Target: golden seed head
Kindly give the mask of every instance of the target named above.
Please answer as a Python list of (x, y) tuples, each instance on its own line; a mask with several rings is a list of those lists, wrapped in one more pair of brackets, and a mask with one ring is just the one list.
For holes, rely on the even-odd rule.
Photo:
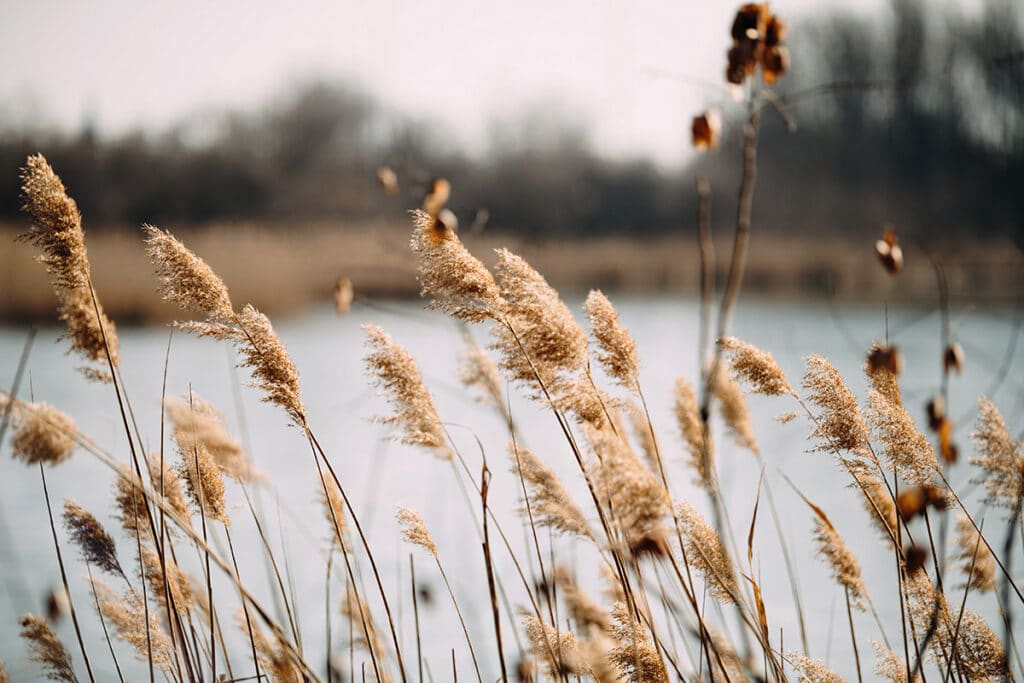
[(774, 359), (772, 355), (734, 337), (725, 337), (718, 340), (718, 345), (724, 350), (731, 353), (733, 369), (739, 377), (751, 384), (754, 392), (771, 396), (790, 395), (794, 393), (785, 375)]
[(533, 521), (539, 526), (548, 528), (552, 530), (576, 535), (586, 538), (593, 538), (589, 526), (583, 513), (565, 488), (555, 472), (529, 450), (518, 447), (514, 443), (509, 446), (511, 469), (514, 474), (521, 474), (526, 484), (529, 497), (530, 512), (533, 516)]
[(682, 531), (688, 560), (702, 575), (711, 594), (722, 604), (734, 603), (739, 592), (733, 568), (728, 552), (717, 532), (688, 502), (676, 503), (676, 515)]
[(813, 436), (823, 441), (816, 449), (820, 451), (845, 451), (857, 457), (871, 457), (869, 449), (869, 432), (855, 397), (838, 371), (827, 359), (816, 355), (807, 358), (807, 366), (802, 386), (809, 391), (808, 398), (809, 402), (820, 409), (817, 418), (817, 424)]
[(384, 390), (394, 411), (393, 415), (380, 419), (381, 423), (398, 425), (402, 433), (400, 439), (402, 443), (429, 448), (439, 459), (450, 460), (453, 454), (447, 444), (446, 434), (430, 393), (412, 356), (377, 325), (363, 325), (370, 351), (364, 359), (365, 366), (377, 385)]
[(865, 600), (867, 596), (866, 588), (863, 583), (860, 565), (852, 551), (846, 545), (830, 522), (818, 515), (815, 519), (814, 537), (818, 547), (818, 552), (830, 567), (837, 582), (848, 592), (851, 604), (863, 612), (866, 608)]
[(91, 565), (113, 574), (124, 575), (118, 560), (114, 540), (105, 530), (98, 520), (89, 512), (70, 499), (65, 501), (63, 516), (65, 525), (73, 541), (77, 545), (84, 560)]
[(396, 516), (401, 528), (403, 540), (423, 548), (436, 558), (437, 554), (437, 549), (424, 520), (419, 513), (409, 508), (399, 506), (396, 510)]
[[(874, 673), (881, 678), (897, 683), (908, 683), (908, 674), (904, 656), (896, 653), (878, 641), (871, 641), (876, 653)], [(915, 676), (914, 683), (920, 680), (920, 676)]]
[(474, 390), (474, 398), (479, 402), (485, 405), (498, 408), (505, 412), (505, 400), (496, 362), (487, 352), (467, 338), (467, 342), (460, 354), (460, 364), (458, 372), (458, 378), (463, 385)]
[(895, 403), (878, 391), (870, 390), (868, 394), (868, 410), (867, 415), (883, 454), (892, 468), (903, 478), (916, 486), (927, 486), (931, 484), (940, 468), (934, 450), (928, 440), (918, 429), (913, 419), (902, 404)]
[(618, 668), (625, 681), (633, 683), (668, 683), (668, 676), (661, 658), (647, 631), (623, 602), (615, 603), (613, 611), (614, 620), (611, 630), (616, 646), (609, 651), (610, 659)]
[(188, 396), (179, 399), (170, 398), (165, 402), (166, 414), (172, 425), (175, 440), (181, 452), (189, 452), (197, 446), (203, 446), (223, 473), (228, 476), (240, 481), (247, 482), (252, 480), (255, 474), (240, 445), (230, 434), (219, 412), (213, 405), (193, 392)]
[(157, 270), (161, 294), (165, 300), (176, 304), (184, 310), (201, 313), (214, 320), (227, 321), (232, 319), (234, 312), (227, 287), (222, 280), (204, 260), (196, 255), (170, 233), (151, 225), (144, 225), (142, 229), (146, 235), (146, 244), (148, 256)]
[(845, 683), (842, 677), (829, 669), (821, 660), (812, 659), (803, 653), (795, 651), (786, 652), (786, 658), (798, 672), (800, 683)]
[(569, 676), (586, 673), (586, 666), (575, 637), (571, 632), (561, 631), (550, 625), (541, 621), (532, 614), (523, 613), (522, 618), (523, 627), (528, 639), (531, 653), (536, 659), (543, 663), (547, 674), (552, 679), (560, 679), (564, 676)]
[(173, 649), (170, 639), (160, 624), (156, 614), (150, 611), (147, 625), (146, 610), (141, 594), (130, 589), (122, 596), (118, 595), (104, 583), (98, 580), (92, 580), (91, 584), (101, 614), (106, 622), (113, 626), (116, 637), (130, 645), (134, 649), (136, 658), (142, 661), (150, 661), (173, 678), (173, 674), (171, 661)]
[(38, 663), (47, 671), (47, 678), (68, 683), (78, 683), (70, 654), (62, 643), (43, 618), (30, 614), (23, 614), (20, 619), (21, 630), (20, 636), (28, 641), (29, 647), (29, 658)]
[(709, 442), (705, 454), (704, 441), (704, 430), (696, 394), (691, 384), (680, 376), (676, 381), (675, 387), (674, 410), (677, 424), (680, 430), (689, 457), (688, 462), (697, 475), (696, 484), (709, 493), (714, 489), (714, 473), (713, 450), (709, 435)]
[(204, 445), (200, 444), (188, 444), (188, 448), (183, 448), (179, 445), (181, 461), (179, 465), (179, 474), (184, 481), (187, 493), (194, 506), (207, 517), (222, 522), (226, 526), (231, 523), (226, 510), (224, 486), (221, 471)]
[(322, 487), (318, 487), (319, 494), (334, 547), (341, 552), (346, 552), (348, 545), (345, 538), (346, 528), (346, 522), (344, 500), (340, 490), (333, 478), (325, 473)]
[(718, 403), (719, 411), (729, 431), (738, 445), (755, 453), (760, 452), (753, 432), (746, 400), (742, 390), (727, 364), (721, 363), (718, 366), (717, 378), (712, 387), (715, 395), (719, 399)]
[(966, 516), (961, 516), (957, 523), (957, 543), (959, 550), (958, 558), (961, 562), (961, 569), (964, 575), (968, 578), (967, 583), (972, 590), (987, 592), (995, 590), (998, 576), (995, 559), (991, 552), (982, 540), (977, 530)]
[(74, 421), (64, 413), (46, 403), (20, 403), (19, 414), (14, 435), (12, 439), (12, 455), (30, 465), (41, 463), (53, 466), (60, 463), (72, 456), (75, 445), (73, 436), (77, 431)]
[(607, 501), (610, 508), (609, 516), (618, 527), (624, 540), (632, 552), (661, 552), (667, 535), (665, 520), (671, 513), (671, 500), (661, 481), (639, 460), (623, 437), (609, 430), (591, 431), (588, 437), (599, 462), (595, 476), (598, 492), (602, 500)]
[(983, 397), (979, 401), (979, 410), (972, 437), (979, 455), (970, 461), (983, 470), (984, 476), (979, 480), (984, 484), (987, 494), (985, 502), (1013, 510), (1024, 495), (1024, 449), (1012, 439), (1002, 416), (991, 400)]
[(593, 336), (598, 345), (597, 359), (609, 376), (630, 390), (637, 390), (639, 377), (639, 361), (635, 342), (630, 334), (622, 325), (617, 312), (604, 294), (599, 290), (591, 290), (584, 304), (584, 308), (590, 323)]

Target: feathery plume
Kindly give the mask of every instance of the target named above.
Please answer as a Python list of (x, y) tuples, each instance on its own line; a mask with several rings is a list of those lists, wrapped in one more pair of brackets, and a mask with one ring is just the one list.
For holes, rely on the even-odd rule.
[(897, 529), (897, 512), (896, 505), (885, 484), (864, 461), (845, 458), (841, 461), (855, 481), (853, 485), (860, 494), (863, 502), (864, 508), (872, 522), (881, 533), (885, 542), (892, 544), (892, 538)]
[[(632, 433), (648, 467), (651, 471), (657, 473), (659, 469), (659, 453), (656, 440), (646, 414), (642, 407), (631, 401), (627, 401), (622, 407), (625, 414), (629, 421)], [(623, 429), (619, 427), (619, 433), (624, 433)]]
[(564, 601), (572, 619), (581, 633), (591, 635), (593, 631), (602, 633), (611, 629), (612, 617), (607, 610), (582, 590), (574, 579), (564, 567), (558, 566), (554, 572), (554, 579), (559, 589), (559, 593)]
[(346, 530), (346, 522), (344, 502), (340, 489), (332, 477), (325, 476), (323, 480), (324, 486), (318, 488), (319, 495), (330, 532), (332, 542), (338, 551), (346, 552), (348, 545), (344, 537)]
[[(251, 630), (253, 642), (261, 670), (267, 674), (273, 683), (291, 683), (305, 679), (297, 666), (288, 650), (276, 636), (272, 641), (257, 624), (251, 622)], [(249, 623), (240, 609), (236, 620), (247, 633), (250, 629)]]
[(797, 671), (798, 679), (801, 683), (844, 683), (844, 679), (839, 675), (828, 669), (822, 661), (811, 658), (801, 652), (791, 651), (787, 653), (787, 658)]
[(20, 636), (28, 641), (30, 653), (29, 658), (43, 666), (46, 671), (46, 676), (49, 680), (62, 681), (69, 683), (77, 683), (78, 679), (75, 675), (70, 654), (43, 618), (30, 614), (24, 614), (20, 619), (21, 629)]
[(868, 394), (868, 417), (876, 436), (882, 447), (884, 455), (893, 469), (912, 484), (921, 486), (930, 485), (940, 468), (933, 449), (925, 436), (919, 432), (913, 420), (902, 405), (894, 403), (884, 395), (871, 389)]
[(570, 632), (561, 631), (554, 627), (541, 621), (533, 615), (524, 613), (522, 619), (524, 630), (529, 640), (530, 650), (534, 657), (544, 664), (547, 675), (553, 679), (560, 679), (564, 676), (587, 673), (575, 636)]
[(986, 473), (982, 481), (987, 491), (986, 502), (1013, 510), (1024, 495), (1024, 454), (1021, 447), (1014, 442), (999, 411), (989, 399), (983, 397), (979, 401), (979, 411), (972, 437), (978, 451), (979, 455), (971, 461)]
[(399, 506), (396, 510), (396, 518), (401, 526), (402, 536), (405, 541), (423, 548), (436, 558), (437, 554), (437, 549), (424, 520), (419, 513), (409, 508)]
[(502, 390), (502, 382), (498, 373), (497, 364), (490, 355), (467, 338), (467, 343), (460, 354), (460, 365), (458, 371), (458, 379), (466, 387), (475, 390), (475, 399), (485, 405), (498, 408), (504, 412), (505, 401)]
[(512, 467), (512, 472), (521, 474), (526, 483), (530, 499), (530, 507), (535, 523), (539, 526), (592, 539), (592, 535), (584, 515), (565, 488), (555, 472), (529, 450), (510, 444), (509, 451)]
[(194, 506), (209, 518), (220, 521), (227, 526), (230, 522), (225, 506), (223, 478), (220, 471), (206, 447), (201, 444), (194, 444), (187, 450), (179, 444), (181, 461), (179, 465), (179, 473), (185, 484), (185, 488)]
[(871, 360), (886, 356), (888, 348), (875, 341), (871, 347), (863, 367), (865, 375), (872, 389), (879, 392), (896, 405), (902, 405), (902, 396), (899, 385), (898, 373), (893, 371), (894, 363), (871, 362)]
[(121, 524), (123, 530), (134, 540), (138, 535), (143, 539), (149, 538), (152, 531), (147, 521), (147, 501), (141, 483), (127, 465), (120, 465), (119, 474), (115, 482), (115, 517)]
[[(879, 641), (871, 641), (876, 653), (874, 673), (881, 678), (887, 679), (893, 683), (908, 683), (908, 673), (904, 657), (898, 655)], [(921, 678), (915, 675), (913, 683), (917, 683)]]
[(213, 405), (192, 392), (189, 396), (180, 399), (168, 398), (165, 403), (167, 415), (172, 425), (175, 440), (182, 452), (190, 452), (199, 445), (203, 446), (223, 473), (230, 477), (243, 482), (251, 481), (254, 477), (253, 469), (244, 454), (241, 445), (230, 435), (219, 412)]
[(148, 625), (146, 619), (146, 610), (141, 596), (130, 588), (124, 596), (118, 596), (102, 581), (92, 579), (91, 584), (98, 604), (101, 616), (114, 627), (116, 637), (130, 645), (134, 650), (137, 658), (143, 661), (150, 661), (168, 673), (172, 673), (171, 655), (172, 649), (171, 641), (161, 626), (155, 614), (150, 613)]
[[(170, 467), (165, 460), (161, 469), (160, 457), (158, 453), (152, 453), (148, 462), (151, 485), (155, 493), (159, 495), (162, 487), (163, 500), (179, 518), (179, 522), (191, 527), (191, 518), (180, 478), (175, 470)], [(173, 526), (169, 526), (167, 531), (173, 531)]]
[(209, 265), (168, 232), (148, 224), (143, 226), (148, 256), (157, 269), (157, 273), (160, 283), (160, 292), (164, 300), (176, 304), (183, 310), (205, 314), (209, 320), (225, 322), (233, 319), (234, 311), (227, 287)]
[[(369, 607), (363, 599), (351, 590), (346, 590), (346, 594), (341, 600), (341, 615), (352, 623), (351, 636), (354, 645), (363, 649), (372, 656), (384, 657), (385, 647), (379, 630), (374, 621)], [(390, 683), (390, 679), (385, 670), (381, 670), (381, 683)], [(293, 678), (284, 679), (288, 682), (299, 679)]]
[(75, 442), (72, 436), (77, 430), (73, 419), (54, 407), (44, 403), (22, 403), (16, 431), (12, 439), (12, 453), (15, 458), (23, 460), (26, 464), (33, 465), (39, 463), (57, 465), (70, 457), (74, 450)]
[(619, 602), (614, 606), (612, 632), (617, 645), (609, 653), (611, 659), (619, 669), (626, 681), (634, 683), (668, 683), (668, 677), (663, 663), (646, 630), (641, 627), (624, 603)]
[(431, 449), (436, 456), (444, 460), (450, 460), (453, 456), (447, 444), (445, 431), (429, 391), (423, 382), (419, 369), (410, 354), (377, 325), (363, 325), (371, 351), (364, 359), (367, 370), (374, 378), (377, 385), (385, 390), (396, 413), (380, 420), (383, 424), (397, 424), (402, 430), (401, 443), (417, 445)]
[[(53, 285), (58, 301), (59, 318), (68, 326), (64, 337), (71, 339), (71, 350), (83, 354), (88, 360), (107, 366), (107, 350), (114, 365), (119, 363), (118, 340), (114, 324), (106, 315), (91, 289), (91, 276), (81, 217), (76, 204), (67, 194), (62, 182), (42, 155), (29, 156), (21, 172), (23, 207), (35, 220), (29, 231), (18, 238), (42, 250), (38, 259), (54, 277)], [(103, 369), (87, 368), (85, 373), (89, 378), (112, 381)]]
[(956, 652), (958, 659), (958, 667), (966, 680), (984, 680), (989, 679), (1006, 680), (1009, 673), (1007, 656), (999, 638), (991, 629), (982, 617), (970, 609), (965, 609), (961, 620), (959, 636), (956, 642)]
[(114, 540), (105, 530), (98, 520), (88, 511), (70, 499), (65, 501), (63, 517), (65, 525), (73, 541), (77, 545), (84, 560), (88, 563), (110, 573), (125, 576), (118, 560)]
[(817, 515), (815, 519), (814, 538), (817, 544), (819, 553), (831, 568), (835, 580), (848, 592), (851, 604), (860, 611), (866, 611), (865, 600), (868, 594), (862, 579), (861, 569), (854, 554), (844, 542), (829, 520), (820, 509), (814, 508)]
[[(155, 550), (147, 546), (142, 546), (142, 575), (149, 588), (151, 597), (164, 611), (164, 615), (170, 615), (165, 586), (169, 589), (175, 610), (183, 614), (192, 610), (197, 604), (197, 595), (193, 588), (190, 575), (180, 568), (174, 560), (167, 554), (162, 561)], [(205, 603), (205, 589), (199, 593)]]
[(148, 253), (151, 261), (156, 267), (164, 298), (184, 308), (205, 314), (206, 321), (178, 323), (180, 327), (197, 335), (232, 342), (243, 357), (239, 367), (249, 368), (253, 379), (253, 385), (264, 392), (263, 401), (280, 406), (298, 426), (305, 426), (305, 410), (301, 400), (299, 376), (286, 349), (266, 316), (248, 304), (237, 314), (233, 310), (225, 285), (206, 263), (171, 235), (151, 226), (146, 226)]
[(607, 501), (611, 518), (619, 528), (631, 552), (638, 554), (644, 552), (661, 552), (669, 532), (665, 525), (665, 517), (671, 514), (671, 500), (662, 483), (639, 460), (622, 437), (607, 430), (602, 430), (589, 433), (591, 445), (598, 456), (599, 464), (595, 477), (601, 500)]
[(718, 404), (720, 413), (735, 441), (738, 445), (755, 453), (760, 452), (750, 422), (749, 413), (743, 392), (732, 373), (723, 362), (718, 367), (717, 377), (712, 388), (719, 400)]
[(714, 657), (711, 672), (711, 682), (716, 683), (731, 683), (735, 681), (742, 681), (748, 677), (740, 656), (732, 645), (727, 639), (723, 633), (710, 626), (706, 626), (711, 641), (713, 650), (718, 655)]
[(702, 575), (712, 595), (721, 603), (726, 604), (735, 602), (735, 596), (739, 595), (736, 579), (728, 553), (720, 537), (714, 529), (688, 502), (676, 503), (676, 514), (682, 530), (688, 560)]
[(606, 296), (599, 290), (591, 290), (584, 304), (584, 310), (588, 317), (593, 335), (598, 345), (597, 359), (609, 376), (628, 389), (634, 391), (638, 389), (639, 363), (635, 342), (629, 332), (622, 326), (618, 314)]
[(731, 365), (737, 375), (752, 385), (754, 392), (771, 396), (790, 395), (794, 393), (785, 375), (774, 359), (772, 355), (734, 337), (723, 337), (718, 340), (718, 345), (724, 350), (732, 353)]
[(683, 438), (684, 444), (689, 455), (689, 463), (697, 475), (696, 484), (706, 491), (711, 491), (714, 487), (713, 449), (709, 443), (705, 454), (704, 441), (704, 433), (696, 394), (691, 384), (680, 376), (676, 381), (675, 388), (674, 409), (676, 420)]
[(807, 358), (807, 365), (802, 386), (809, 391), (808, 399), (811, 404), (819, 408), (816, 427), (813, 436), (824, 441), (815, 449), (821, 451), (845, 451), (859, 457), (871, 457), (868, 448), (869, 432), (855, 397), (838, 371), (828, 360), (820, 356), (812, 355)]
[(505, 305), (493, 276), (482, 263), (468, 252), (454, 231), (442, 224), (438, 226), (437, 221), (425, 211), (413, 211), (414, 231), (411, 240), (411, 249), (417, 257), (417, 276), (422, 288), (421, 296), (430, 299), (428, 307), (442, 311), (451, 316), (469, 322), (479, 322), (500, 316)]
[(961, 570), (968, 579), (967, 583), (972, 589), (988, 593), (996, 588), (997, 578), (997, 568), (995, 560), (991, 552), (981, 539), (980, 535), (968, 518), (962, 515), (957, 521), (957, 543), (959, 550), (958, 558), (961, 562)]
[(539, 389), (537, 374), (541, 382), (550, 385), (560, 373), (572, 373), (586, 368), (588, 360), (588, 346), (586, 333), (573, 316), (569, 309), (546, 280), (523, 259), (507, 250), (501, 248), (498, 253), (497, 273), (502, 295), (507, 304), (506, 322), (512, 327), (514, 333), (502, 324), (493, 328), (497, 337), (496, 348), (503, 353), (501, 366), (509, 372), (512, 378)]

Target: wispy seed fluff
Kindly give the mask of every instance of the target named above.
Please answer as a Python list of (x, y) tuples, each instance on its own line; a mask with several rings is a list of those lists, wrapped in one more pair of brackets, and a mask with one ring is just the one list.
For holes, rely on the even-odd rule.
[(421, 296), (430, 299), (429, 306), (456, 318), (472, 322), (481, 322), (489, 318), (498, 317), (505, 306), (500, 291), (492, 275), (483, 264), (465, 248), (454, 231), (445, 226), (441, 226), (426, 212), (417, 210), (413, 212), (414, 231), (411, 240), (411, 249), (417, 257), (417, 276), (422, 288)]
[(918, 430), (914, 421), (902, 404), (896, 404), (880, 392), (872, 390), (868, 394), (868, 418), (875, 434), (890, 465), (901, 477), (915, 485), (930, 485), (940, 468), (934, 450), (926, 437)]
[(592, 333), (598, 345), (597, 359), (608, 375), (627, 389), (636, 390), (638, 386), (639, 362), (635, 342), (630, 334), (621, 324), (618, 314), (606, 296), (599, 290), (591, 290), (584, 304), (584, 310), (589, 320)]
[[(90, 280), (91, 276), (81, 216), (73, 199), (68, 196), (60, 179), (42, 155), (29, 156), (21, 172), (23, 209), (34, 218), (31, 230), (18, 238), (29, 242), (42, 251), (38, 259), (55, 278), (53, 284), (58, 301), (59, 317), (67, 326), (66, 337), (71, 340), (71, 348), (102, 367), (107, 366), (107, 348), (115, 366), (119, 361), (118, 340), (114, 324), (104, 313), (98, 299), (94, 303)], [(91, 368), (85, 373), (90, 377), (109, 380), (102, 369)]]
[(465, 386), (474, 391), (476, 400), (485, 405), (498, 408), (504, 412), (505, 400), (496, 362), (487, 352), (467, 338), (467, 343), (460, 354), (460, 365), (458, 371), (458, 379)]
[(885, 484), (872, 468), (862, 460), (848, 459), (842, 459), (843, 464), (855, 481), (851, 486), (859, 493), (865, 510), (874, 525), (880, 532), (885, 542), (891, 544), (897, 528), (897, 515), (895, 503)]
[(529, 450), (510, 444), (509, 449), (512, 473), (521, 475), (526, 483), (530, 508), (535, 523), (539, 526), (592, 539), (591, 531), (583, 513), (565, 488), (555, 472)]
[(812, 436), (823, 441), (816, 450), (829, 452), (833, 450), (844, 451), (860, 457), (868, 457), (869, 432), (855, 397), (838, 371), (828, 360), (820, 356), (812, 355), (807, 358), (807, 365), (802, 386), (809, 391), (808, 399), (810, 403), (820, 409), (817, 418), (817, 426)]
[(728, 429), (738, 445), (755, 453), (760, 452), (751, 426), (748, 407), (742, 390), (729, 368), (726, 364), (722, 363), (718, 365), (717, 378), (712, 387), (715, 395), (718, 399), (719, 411)]
[(586, 666), (575, 637), (571, 632), (561, 631), (554, 627), (537, 619), (534, 615), (523, 613), (522, 618), (523, 628), (529, 640), (530, 650), (534, 657), (544, 664), (547, 676), (556, 680), (564, 677), (587, 673)]
[(613, 612), (614, 621), (612, 631), (617, 645), (609, 653), (610, 658), (619, 669), (625, 681), (636, 683), (668, 683), (668, 677), (664, 665), (658, 652), (647, 633), (630, 612), (624, 603), (616, 603)]
[(124, 531), (133, 539), (138, 535), (145, 539), (151, 536), (152, 531), (147, 518), (147, 501), (139, 480), (127, 465), (120, 465), (119, 474), (115, 482), (115, 517), (120, 523)]
[(661, 481), (644, 466), (621, 436), (606, 430), (590, 433), (590, 441), (598, 459), (596, 477), (601, 500), (606, 501), (609, 507), (609, 517), (619, 528), (630, 550), (635, 553), (661, 550), (669, 532), (664, 520), (671, 514), (671, 500)]
[(187, 448), (179, 444), (181, 461), (179, 467), (179, 473), (185, 483), (186, 490), (193, 505), (207, 517), (221, 522), (227, 526), (230, 522), (225, 505), (223, 477), (220, 470), (205, 446), (201, 444), (190, 444)]
[[(879, 641), (871, 641), (876, 653), (874, 673), (881, 678), (897, 683), (907, 683), (908, 673), (904, 657), (894, 652)], [(919, 676), (915, 676), (914, 683), (920, 680)]]
[(344, 536), (346, 531), (346, 522), (344, 502), (341, 492), (333, 477), (324, 475), (323, 486), (317, 487), (330, 533), (332, 543), (335, 549), (341, 552), (346, 552), (348, 545)]
[(711, 525), (691, 506), (685, 502), (676, 504), (676, 514), (683, 533), (688, 562), (701, 573), (712, 595), (723, 604), (732, 603), (739, 594), (736, 578), (728, 554), (721, 539)]
[(204, 446), (223, 473), (233, 478), (244, 482), (252, 480), (254, 473), (251, 466), (245, 457), (241, 446), (229, 433), (220, 414), (212, 404), (202, 399), (194, 393), (181, 399), (169, 398), (166, 402), (166, 413), (173, 427), (175, 440), (183, 452), (188, 452), (198, 445)]
[(711, 443), (704, 449), (704, 432), (699, 412), (699, 407), (696, 394), (691, 384), (681, 377), (676, 380), (675, 388), (674, 409), (676, 418), (689, 458), (689, 464), (697, 475), (696, 484), (706, 491), (712, 491), (714, 487), (713, 449)]
[(65, 525), (73, 541), (78, 548), (84, 560), (91, 565), (110, 573), (124, 577), (124, 573), (118, 561), (114, 540), (92, 514), (72, 500), (65, 500), (63, 516)]
[(56, 465), (69, 458), (73, 453), (75, 442), (72, 436), (76, 431), (76, 426), (71, 417), (46, 403), (21, 403), (19, 407), (16, 430), (12, 439), (12, 455), (30, 465), (41, 463), (49, 465)]
[(798, 679), (801, 683), (844, 683), (844, 679), (838, 674), (828, 669), (822, 661), (810, 658), (803, 653), (795, 651), (786, 652), (786, 657), (797, 671)]
[(234, 313), (225, 284), (206, 263), (170, 234), (151, 226), (144, 226), (147, 237), (147, 251), (151, 261), (156, 267), (163, 297), (185, 309), (205, 314), (205, 321), (180, 323), (180, 327), (197, 335), (232, 342), (244, 358), (239, 366), (249, 368), (253, 378), (253, 384), (264, 392), (263, 400), (283, 408), (297, 425), (305, 426), (305, 410), (301, 400), (299, 376), (287, 351), (267, 317), (248, 304), (238, 313)]
[(586, 368), (588, 361), (588, 346), (586, 333), (553, 288), (524, 259), (502, 248), (498, 253), (497, 275), (502, 294), (508, 305), (505, 320), (512, 330), (498, 324), (494, 329), (497, 339), (496, 346), (502, 353), (502, 366), (514, 378), (540, 390), (535, 371), (544, 384), (551, 384), (560, 373), (573, 373)]
[(399, 506), (396, 510), (396, 518), (401, 528), (403, 540), (423, 548), (436, 558), (437, 554), (437, 547), (426, 525), (425, 521), (419, 513), (409, 508)]
[(377, 325), (363, 325), (370, 351), (364, 359), (365, 366), (377, 385), (384, 390), (395, 413), (379, 420), (384, 423), (397, 425), (402, 433), (400, 439), (402, 443), (430, 448), (436, 456), (449, 461), (453, 456), (447, 444), (446, 434), (430, 393), (424, 383), (418, 367), (409, 353)]
[[(197, 599), (188, 575), (167, 553), (162, 562), (159, 555), (154, 549), (144, 545), (141, 552), (143, 577), (149, 587), (150, 596), (164, 611), (165, 616), (170, 614), (165, 589), (169, 589), (174, 609), (184, 615), (196, 606)], [(203, 597), (205, 602), (205, 592), (199, 592)]]
[(43, 618), (30, 614), (24, 614), (20, 619), (21, 629), (20, 636), (29, 642), (29, 658), (33, 661), (39, 663), (47, 671), (47, 678), (58, 681), (64, 681), (68, 683), (79, 683), (75, 675), (70, 654), (62, 643)]
[(867, 591), (862, 579), (861, 569), (853, 553), (844, 542), (830, 522), (819, 512), (815, 519), (814, 538), (817, 544), (819, 553), (830, 567), (836, 581), (848, 592), (851, 605), (863, 612), (866, 608), (865, 600), (867, 596)]
[(726, 351), (731, 353), (731, 364), (737, 375), (752, 385), (754, 392), (771, 396), (790, 395), (794, 393), (785, 375), (774, 359), (772, 355), (734, 337), (723, 337), (718, 340), (719, 346)]
[(172, 645), (154, 613), (150, 612), (148, 625), (146, 619), (146, 610), (140, 594), (130, 589), (123, 597), (116, 594), (105, 583), (93, 579), (92, 586), (102, 617), (113, 626), (117, 638), (127, 643), (134, 649), (136, 658), (142, 661), (150, 661), (173, 678), (171, 660)]
[(269, 677), (273, 683), (289, 683), (296, 681), (304, 680), (303, 674), (296, 664), (291, 654), (276, 635), (273, 640), (255, 623), (249, 621), (240, 609), (236, 620), (245, 632), (250, 632), (250, 624), (253, 641), (260, 667)]
[(999, 411), (989, 399), (983, 397), (979, 401), (979, 410), (972, 436), (979, 455), (970, 462), (983, 470), (985, 474), (981, 480), (987, 491), (986, 503), (1014, 510), (1024, 495), (1024, 454), (1020, 445), (1014, 442)]
[(972, 590), (987, 592), (995, 589), (997, 581), (997, 568), (995, 560), (991, 552), (982, 540), (977, 530), (966, 516), (961, 516), (957, 523), (957, 543), (959, 550), (958, 558), (961, 562), (961, 571), (968, 580), (968, 584)]
[(564, 601), (570, 616), (581, 634), (592, 635), (592, 631), (602, 633), (611, 629), (612, 617), (604, 607), (582, 590), (574, 579), (564, 567), (559, 566), (555, 568), (554, 577), (561, 597)]
[[(160, 455), (154, 452), (149, 459), (149, 467), (150, 479), (153, 491), (158, 495), (162, 492), (164, 501), (171, 511), (178, 515), (180, 523), (191, 526), (191, 520), (186, 499), (180, 477), (176, 471), (169, 466), (168, 462), (164, 462), (161, 469)], [(173, 532), (173, 527), (169, 526), (168, 530)]]

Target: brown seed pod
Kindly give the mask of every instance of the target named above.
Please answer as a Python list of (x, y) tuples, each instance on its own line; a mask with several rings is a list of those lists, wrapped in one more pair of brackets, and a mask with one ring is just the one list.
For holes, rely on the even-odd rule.
[(427, 192), (422, 203), (422, 209), (428, 214), (436, 219), (450, 198), (451, 186), (448, 180), (444, 178), (438, 177), (431, 181)]
[(901, 271), (904, 262), (902, 250), (898, 243), (894, 232), (891, 227), (888, 227), (880, 240), (876, 241), (875, 246), (876, 254), (880, 262), (889, 274), (895, 276)]
[(906, 566), (908, 574), (913, 574), (922, 569), (928, 557), (928, 551), (922, 546), (912, 545), (906, 549), (905, 558)]
[(926, 405), (926, 410), (930, 430), (937, 432), (946, 418), (945, 400), (941, 394), (936, 394), (930, 399)]
[(958, 375), (961, 374), (964, 360), (964, 351), (962, 347), (959, 343), (954, 342), (948, 345), (944, 351), (943, 360), (944, 371), (948, 373), (951, 370), (955, 370)]
[(867, 358), (868, 366), (871, 373), (877, 372), (881, 370), (885, 370), (895, 375), (899, 375), (902, 371), (903, 367), (902, 357), (897, 347), (885, 345), (877, 345), (872, 349)]
[(721, 115), (717, 108), (713, 107), (693, 118), (691, 126), (692, 145), (697, 149), (715, 149), (718, 145), (721, 133)]

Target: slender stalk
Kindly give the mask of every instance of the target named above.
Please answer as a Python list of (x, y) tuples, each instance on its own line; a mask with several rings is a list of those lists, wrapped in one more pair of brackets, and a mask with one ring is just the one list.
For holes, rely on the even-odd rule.
[(863, 679), (862, 678), (859, 654), (856, 637), (856, 633), (853, 620), (849, 593), (849, 589), (844, 587), (847, 614), (850, 631), (851, 641), (853, 648), (857, 674), (857, 678), (860, 683)]
[(482, 548), (484, 556), (492, 612), (502, 681), (507, 683), (508, 679), (502, 642), (500, 618), (495, 587), (495, 577), (490, 548), (487, 518), (488, 509), (487, 502), (487, 495), (489, 487), (490, 474), (485, 461), (482, 467), (480, 492), (482, 509), (483, 539)]
[[(118, 676), (121, 683), (126, 683), (113, 647), (111, 638), (100, 605), (98, 597), (94, 591), (92, 591), (97, 612), (108, 648)], [(90, 563), (85, 561), (86, 570), (91, 583), (93, 578)]]
[(423, 662), (421, 642), (421, 636), (418, 603), (418, 592), (415, 577), (415, 571), (413, 555), (410, 553), (409, 559), (410, 565), (410, 582), (413, 605), (416, 642), (418, 673), (418, 677), (419, 683), (423, 683)]

